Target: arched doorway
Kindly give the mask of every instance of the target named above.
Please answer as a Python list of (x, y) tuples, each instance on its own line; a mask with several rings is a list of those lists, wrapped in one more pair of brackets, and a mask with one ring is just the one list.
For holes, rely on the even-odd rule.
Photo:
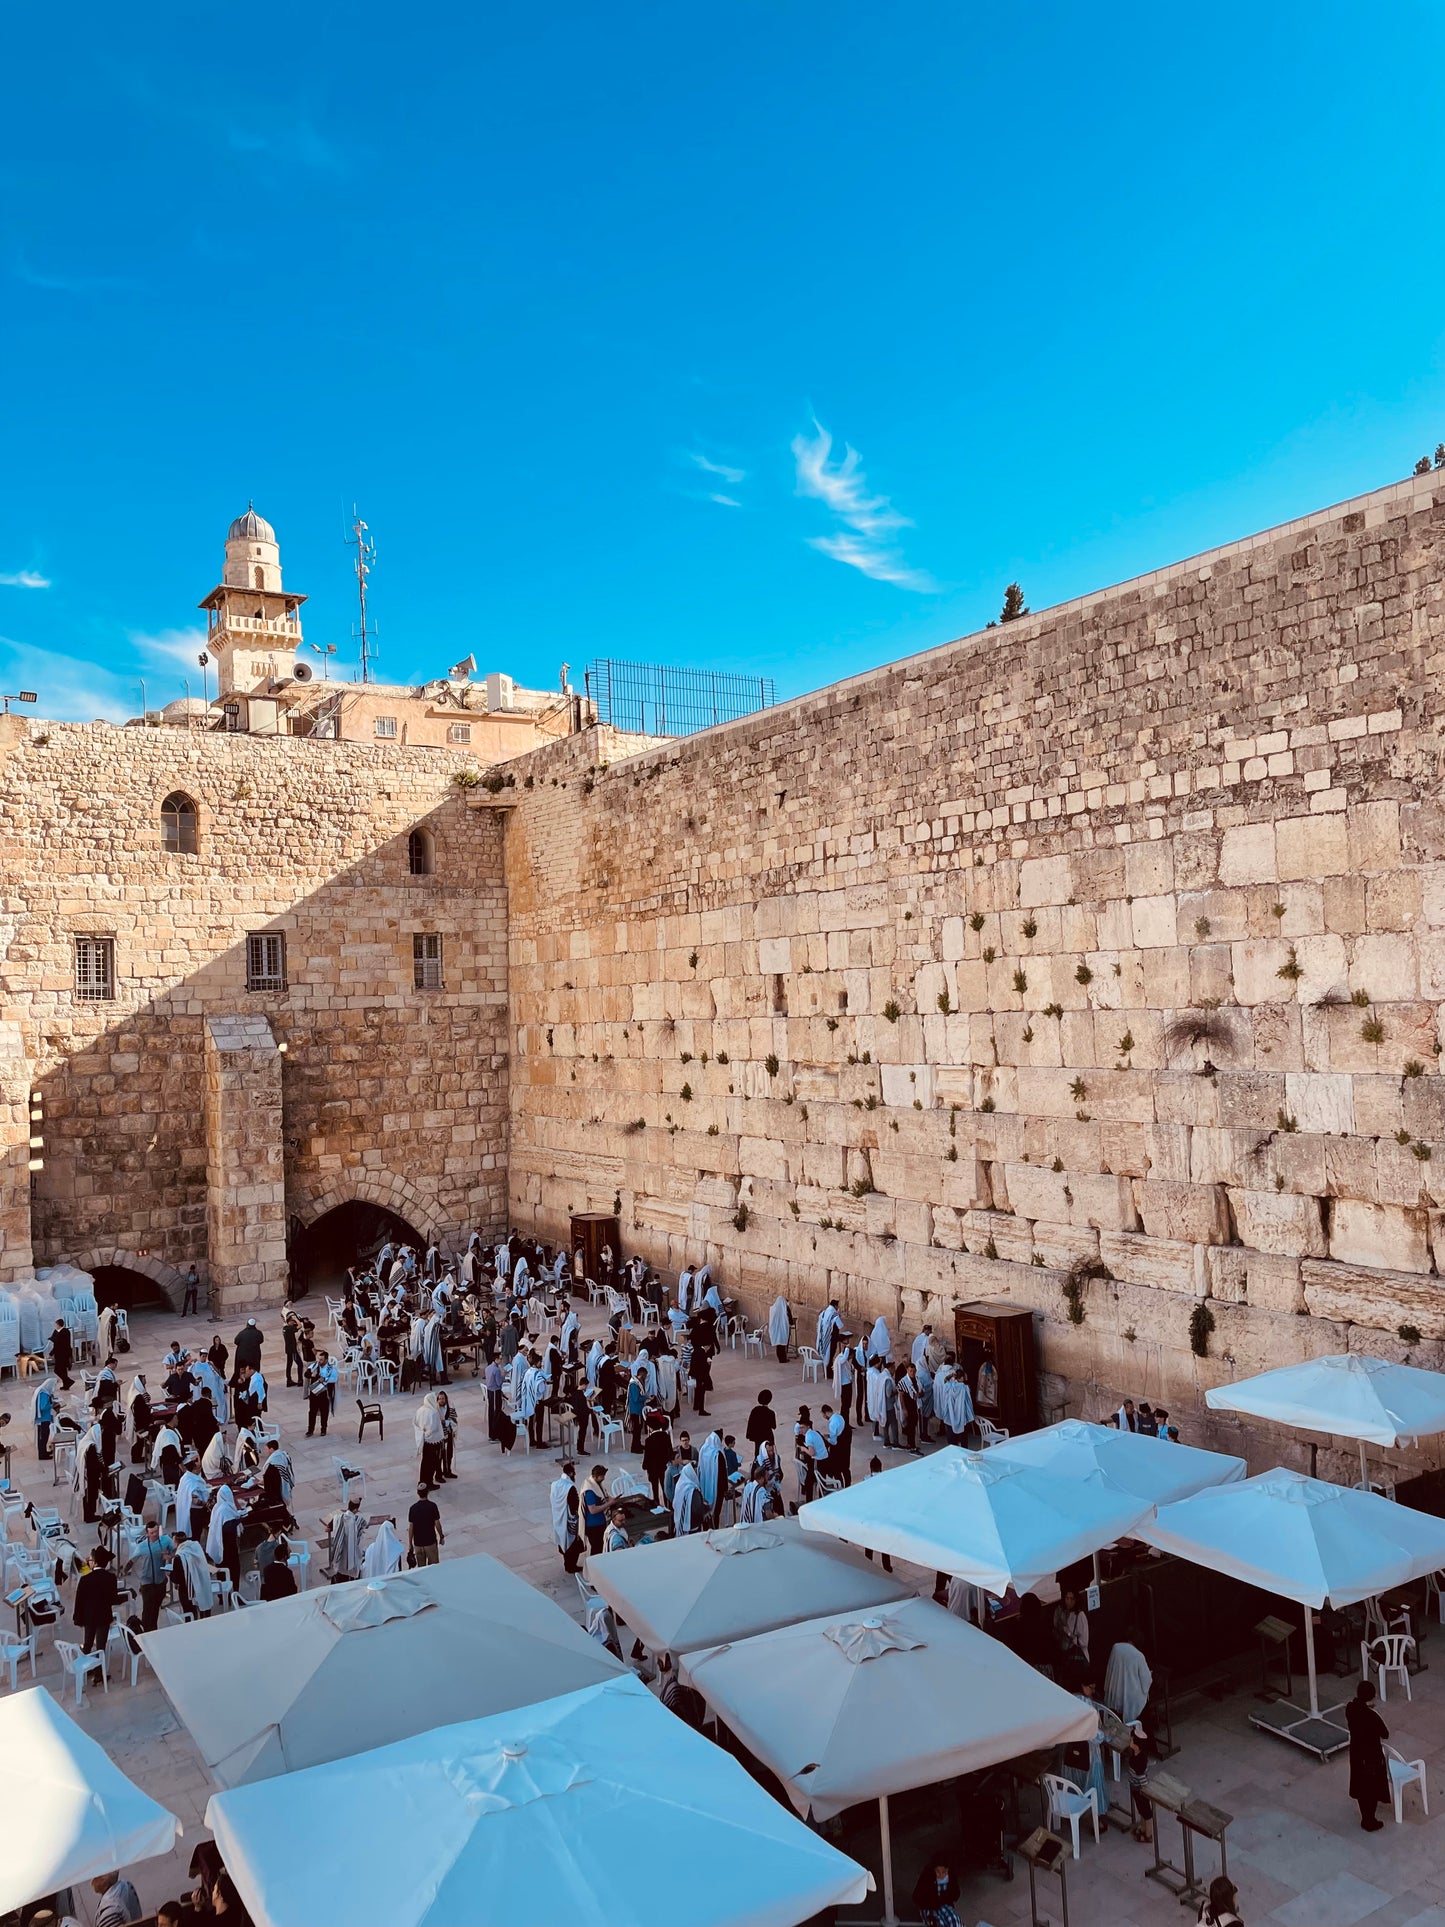
[(427, 1240), (397, 1213), (369, 1201), (351, 1200), (331, 1208), (306, 1227), (294, 1229), (289, 1242), (290, 1295), (298, 1298), (313, 1290), (337, 1293), (350, 1266), (369, 1260), (387, 1240), (407, 1242), (424, 1250)]
[(173, 1310), (171, 1298), (156, 1280), (136, 1270), (116, 1265), (101, 1265), (92, 1270), (97, 1307), (114, 1306), (127, 1312), (150, 1309)]

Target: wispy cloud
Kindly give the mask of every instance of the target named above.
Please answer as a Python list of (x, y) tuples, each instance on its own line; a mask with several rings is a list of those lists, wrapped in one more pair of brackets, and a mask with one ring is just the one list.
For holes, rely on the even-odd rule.
[(139, 691), (135, 679), (114, 673), (91, 661), (0, 636), (0, 674), (7, 689), (34, 688), (40, 696), (34, 714), (45, 719), (81, 721), (102, 720), (122, 722), (139, 712)]
[(35, 267), (23, 252), (17, 250), (11, 261), (11, 274), (21, 283), (39, 290), (74, 295), (134, 291), (140, 284), (130, 277), (88, 274)]
[(807, 538), (810, 546), (874, 579), (926, 593), (937, 588), (929, 574), (909, 566), (895, 538), (898, 530), (913, 526), (912, 521), (894, 508), (887, 496), (870, 492), (858, 452), (847, 444), (841, 460), (832, 460), (833, 439), (815, 419), (813, 436), (797, 435), (791, 445), (796, 467), (796, 493), (822, 502), (846, 526), (843, 532)]
[(732, 508), (739, 509), (744, 505), (737, 499), (722, 492), (709, 492), (708, 499), (714, 503)]
[[(722, 481), (735, 486), (746, 480), (746, 471), (735, 466), (715, 461), (700, 452), (692, 452), (691, 461), (704, 473), (717, 477)], [(726, 498), (714, 496), (714, 500), (726, 500)]]
[(199, 671), (199, 654), (207, 645), (206, 631), (198, 625), (185, 628), (149, 633), (137, 631), (128, 631), (128, 642), (144, 658), (148, 658), (160, 669), (180, 667), (187, 673)]
[(6, 587), (36, 590), (47, 589), (52, 586), (51, 579), (34, 570), (26, 569), (17, 572), (0, 574), (0, 587)]

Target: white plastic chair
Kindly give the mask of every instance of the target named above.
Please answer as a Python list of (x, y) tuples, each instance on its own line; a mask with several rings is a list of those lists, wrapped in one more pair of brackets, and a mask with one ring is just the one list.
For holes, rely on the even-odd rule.
[(1433, 1601), (1437, 1619), (1445, 1625), (1445, 1571), (1427, 1574), (1425, 1580), (1426, 1604), (1425, 1608), (1427, 1615)]
[(57, 1640), (54, 1645), (64, 1673), (73, 1679), (76, 1708), (81, 1706), (84, 1680), (92, 1673), (97, 1673), (108, 1696), (108, 1671), (105, 1650), (85, 1654), (75, 1642)]
[(30, 1521), (34, 1544), (38, 1547), (43, 1538), (57, 1534), (61, 1527), (61, 1515), (59, 1507), (34, 1505), (30, 1510)]
[(986, 1418), (978, 1417), (976, 1421), (980, 1437), (980, 1448), (985, 1449), (1009, 1439), (1011, 1433), (1006, 1429), (997, 1427)]
[(302, 1544), (293, 1544), (287, 1563), (295, 1575), (299, 1591), (304, 1592), (310, 1590), (312, 1567), (310, 1547)]
[(74, 1480), (76, 1453), (76, 1444), (73, 1439), (54, 1441), (52, 1445), (52, 1486), (71, 1486)]
[(761, 1330), (744, 1331), (743, 1342), (744, 1359), (754, 1355), (761, 1360), (764, 1354), (764, 1337)]
[(610, 1454), (612, 1441), (624, 1437), (625, 1427), (622, 1420), (614, 1417), (600, 1419), (599, 1429), (601, 1448), (605, 1456)]
[(1393, 1747), (1386, 1745), (1385, 1751), (1396, 1824), (1403, 1824), (1402, 1808), (1404, 1792), (1412, 1783), (1418, 1785), (1423, 1811), (1428, 1816), (1428, 1799), (1425, 1760), (1408, 1761)]
[(1080, 1822), (1085, 1813), (1091, 1818), (1096, 1845), (1100, 1838), (1097, 1795), (1094, 1789), (1081, 1790), (1068, 1780), (1052, 1774), (1045, 1774), (1041, 1782), (1047, 1796), (1050, 1826), (1066, 1820), (1071, 1828), (1073, 1857), (1076, 1861), (1080, 1856)]
[(803, 1382), (821, 1381), (822, 1371), (822, 1357), (814, 1347), (800, 1346), (798, 1352), (802, 1367)]
[(9, 1540), (12, 1520), (19, 1519), (21, 1532), (25, 1530), (25, 1513), (27, 1502), (23, 1494), (18, 1489), (12, 1488), (0, 1494), (0, 1540)]
[(395, 1363), (388, 1358), (380, 1358), (373, 1362), (372, 1369), (376, 1390), (390, 1396), (394, 1395), (398, 1388), (398, 1372)]
[(31, 1666), (33, 1682), (36, 1675), (36, 1634), (33, 1630), (23, 1638), (14, 1635), (0, 1634), (0, 1663), (9, 1669), (11, 1691), (17, 1690), (19, 1666), (27, 1658)]
[(1370, 1667), (1375, 1670), (1378, 1690), (1382, 1704), (1387, 1700), (1387, 1678), (1392, 1674), (1397, 1674), (1409, 1699), (1413, 1699), (1406, 1656), (1416, 1643), (1408, 1634), (1388, 1633), (1377, 1637), (1370, 1642), (1364, 1653), (1367, 1677)]

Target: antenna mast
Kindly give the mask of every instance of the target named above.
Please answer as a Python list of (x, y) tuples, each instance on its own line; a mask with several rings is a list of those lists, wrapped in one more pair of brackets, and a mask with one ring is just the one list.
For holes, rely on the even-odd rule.
[(360, 649), (361, 681), (365, 684), (370, 682), (370, 665), (375, 649), (376, 629), (368, 626), (367, 595), (367, 582), (375, 557), (374, 545), (369, 535), (368, 526), (359, 516), (353, 504), (352, 533), (346, 544), (355, 548), (356, 554), (354, 567), (358, 585), (359, 624), (354, 633), (359, 639)]

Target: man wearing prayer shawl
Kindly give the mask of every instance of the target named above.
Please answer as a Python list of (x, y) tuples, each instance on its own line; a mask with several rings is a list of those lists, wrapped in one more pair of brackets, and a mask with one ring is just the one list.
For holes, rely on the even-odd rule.
[(727, 1492), (723, 1441), (720, 1431), (714, 1428), (703, 1441), (698, 1457), (698, 1477), (709, 1525), (714, 1527), (719, 1523), (721, 1503)]
[(567, 1361), (575, 1363), (580, 1326), (577, 1312), (567, 1302), (559, 1333), (558, 1344)]
[(216, 1494), (207, 1533), (206, 1552), (213, 1566), (225, 1565), (229, 1570), (233, 1587), (239, 1583), (239, 1526), (243, 1516), (228, 1485), (223, 1485)]
[(342, 1583), (359, 1577), (363, 1561), (362, 1542), (366, 1525), (360, 1513), (360, 1497), (349, 1499), (344, 1510), (338, 1512), (328, 1524), (327, 1552), (331, 1583)]
[(678, 1537), (687, 1536), (701, 1530), (705, 1522), (705, 1505), (696, 1468), (689, 1462), (683, 1462), (674, 1490), (672, 1505), (675, 1532)]
[(230, 1470), (228, 1453), (224, 1433), (218, 1431), (209, 1442), (201, 1458), (201, 1469), (204, 1477), (209, 1480), (223, 1477)]
[(951, 1354), (935, 1376), (933, 1394), (935, 1411), (952, 1444), (961, 1446), (964, 1434), (974, 1415), (973, 1404), (967, 1381), (962, 1371)]
[(770, 1496), (770, 1487), (766, 1479), (763, 1467), (756, 1462), (742, 1493), (739, 1512), (739, 1523), (746, 1525), (761, 1523), (767, 1515)]
[(515, 1406), (515, 1416), (527, 1423), (529, 1441), (533, 1448), (541, 1448), (544, 1443), (543, 1432), (548, 1391), (548, 1381), (535, 1354), (531, 1354), (521, 1381), (520, 1394)]
[(563, 1559), (564, 1569), (568, 1574), (576, 1574), (584, 1549), (580, 1531), (580, 1500), (575, 1483), (575, 1463), (570, 1460), (563, 1462), (560, 1474), (549, 1487), (549, 1501), (554, 1540)]
[(404, 1554), (404, 1548), (390, 1520), (383, 1519), (372, 1542), (365, 1552), (362, 1565), (362, 1578), (368, 1580), (388, 1577), (400, 1569)]
[(200, 1359), (192, 1362), (188, 1369), (191, 1379), (211, 1392), (211, 1403), (219, 1423), (224, 1424), (228, 1422), (229, 1410), (226, 1384), (220, 1372), (207, 1359)]
[(214, 1606), (216, 1595), (210, 1566), (201, 1545), (178, 1525), (174, 1537), (173, 1581), (182, 1610), (198, 1617), (208, 1616)]
[(152, 1470), (158, 1470), (164, 1483), (175, 1486), (179, 1480), (183, 1455), (180, 1434), (170, 1425), (163, 1425), (157, 1433), (151, 1449), (150, 1464)]
[(879, 1359), (886, 1363), (891, 1363), (892, 1343), (886, 1319), (881, 1315), (875, 1321), (868, 1342), (868, 1355), (870, 1360)]
[(414, 1419), (414, 1434), (420, 1455), (418, 1482), (429, 1492), (441, 1481), (442, 1461), (446, 1440), (446, 1430), (437, 1392), (433, 1390), (424, 1397)]
[(824, 1371), (831, 1373), (835, 1346), (842, 1327), (842, 1322), (837, 1299), (831, 1299), (820, 1314), (817, 1321), (815, 1337), (816, 1348), (822, 1360)]
[(195, 1509), (209, 1507), (210, 1493), (207, 1484), (194, 1468), (194, 1461), (181, 1475), (176, 1487), (175, 1520), (177, 1531), (189, 1535), (193, 1533), (193, 1519)]
[(770, 1308), (768, 1323), (769, 1340), (774, 1346), (779, 1363), (786, 1363), (792, 1328), (791, 1312), (785, 1295), (779, 1294)]

